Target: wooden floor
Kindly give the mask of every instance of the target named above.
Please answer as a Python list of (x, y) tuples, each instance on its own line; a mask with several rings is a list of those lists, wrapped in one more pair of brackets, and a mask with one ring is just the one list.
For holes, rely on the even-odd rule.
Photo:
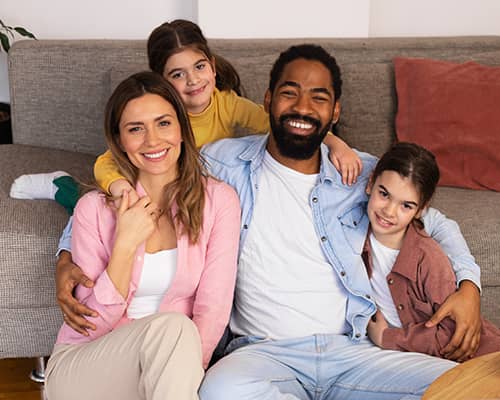
[(11, 400), (44, 400), (43, 385), (33, 382), (29, 377), (30, 372), (35, 366), (35, 359), (0, 359), (0, 400), (8, 399)]

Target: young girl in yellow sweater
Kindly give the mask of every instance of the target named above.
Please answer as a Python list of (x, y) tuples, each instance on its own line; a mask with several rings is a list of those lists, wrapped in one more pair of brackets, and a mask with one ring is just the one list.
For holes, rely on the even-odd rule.
[[(242, 96), (239, 75), (231, 64), (223, 58), (212, 53), (199, 26), (191, 21), (178, 19), (171, 22), (166, 22), (154, 29), (148, 39), (147, 48), (150, 69), (161, 75), (172, 84), (180, 95), (186, 107), (195, 138), (197, 147), (222, 138), (233, 137), (238, 129), (250, 133), (266, 133), (269, 129), (269, 118), (263, 107)], [(342, 175), (344, 184), (349, 184), (355, 181), (362, 167), (358, 156), (338, 137), (328, 134), (325, 141), (330, 150), (330, 158)], [(94, 169), (94, 173), (98, 184), (117, 198), (126, 190), (132, 189), (131, 185), (120, 175), (109, 150), (108, 151), (97, 159)]]

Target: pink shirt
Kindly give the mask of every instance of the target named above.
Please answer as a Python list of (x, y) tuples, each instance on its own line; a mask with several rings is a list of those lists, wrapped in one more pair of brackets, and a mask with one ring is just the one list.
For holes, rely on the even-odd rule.
[[(410, 225), (407, 231), (397, 259), (386, 279), (403, 328), (388, 328), (384, 330), (382, 340), (382, 348), (386, 349), (419, 352), (441, 357), (440, 351), (448, 344), (455, 331), (455, 322), (450, 318), (446, 318), (434, 328), (426, 328), (425, 324), (451, 294), (456, 291), (456, 278), (449, 259), (438, 244), (423, 231), (417, 231), (414, 226)], [(482, 323), (480, 344), (476, 356), (482, 355), (500, 350), (500, 330), (493, 324), (482, 317)], [(372, 270), (370, 240), (366, 240), (362, 256), (370, 277)]]
[[(198, 328), (201, 337), (204, 367), (206, 367), (215, 348), (228, 322), (232, 303), (235, 284), (240, 223), (240, 210), (238, 197), (234, 190), (226, 184), (210, 178), (207, 182), (203, 221), (200, 237), (196, 244), (191, 243), (185, 234), (177, 240), (177, 269), (175, 277), (160, 306), (159, 312), (180, 312), (190, 317)], [(82, 302), (99, 313), (97, 318), (87, 318), (98, 327), (95, 331), (89, 330), (89, 336), (83, 336), (64, 323), (58, 334), (57, 343), (71, 344), (89, 342), (130, 321), (127, 317), (126, 310), (136, 290), (141, 275), (145, 250), (145, 244), (140, 245), (136, 252), (129, 292), (126, 301), (118, 292), (108, 276), (106, 269), (113, 248), (116, 222), (115, 212), (107, 205), (103, 194), (93, 191), (83, 196), (77, 204), (74, 214), (72, 241), (72, 254), (74, 262), (80, 266), (85, 274), (96, 283), (91, 289), (79, 285), (76, 290), (76, 297)], [(137, 189), (140, 196), (146, 194), (139, 184)]]

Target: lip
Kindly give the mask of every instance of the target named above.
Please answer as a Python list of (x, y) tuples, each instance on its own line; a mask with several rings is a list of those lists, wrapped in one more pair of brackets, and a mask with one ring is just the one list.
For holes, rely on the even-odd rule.
[(374, 213), (377, 223), (380, 227), (385, 228), (390, 228), (395, 225), (394, 224), (394, 223), (382, 217), (376, 213)]
[(192, 90), (191, 90), (185, 93), (189, 96), (196, 96), (204, 92), (207, 85), (205, 84), (199, 88)]
[(169, 150), (166, 148), (160, 150), (152, 152), (142, 153), (142, 156), (148, 161), (153, 162), (157, 162), (161, 161), (167, 157)]

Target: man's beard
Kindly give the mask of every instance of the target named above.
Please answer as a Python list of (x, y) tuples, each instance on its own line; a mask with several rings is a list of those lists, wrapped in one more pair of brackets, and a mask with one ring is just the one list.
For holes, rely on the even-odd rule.
[[(282, 156), (294, 159), (301, 160), (310, 159), (319, 148), (331, 125), (331, 120), (322, 130), (320, 121), (314, 118), (297, 114), (288, 114), (280, 116), (278, 124), (271, 114), (270, 121), (271, 131), (277, 145), (279, 151)], [(291, 133), (287, 130), (285, 123), (288, 120), (292, 120), (303, 121), (311, 124), (315, 127), (315, 131), (308, 135), (299, 135)]]

